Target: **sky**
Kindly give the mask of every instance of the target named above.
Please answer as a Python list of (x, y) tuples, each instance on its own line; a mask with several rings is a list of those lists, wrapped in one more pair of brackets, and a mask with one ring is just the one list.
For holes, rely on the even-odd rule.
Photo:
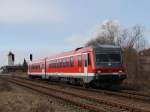
[(83, 46), (91, 37), (92, 34), (97, 26), (102, 24), (105, 20), (113, 20), (117, 21), (122, 25), (126, 27), (131, 27), (134, 25), (138, 24), (142, 25), (146, 28), (145, 35), (149, 48), (150, 44), (150, 12), (149, 14), (150, 9), (149, 4), (150, 4), (150, 0), (0, 0), (0, 65), (7, 65), (7, 55), (10, 50), (15, 54), (16, 58), (15, 63), (17, 64), (22, 62), (24, 58), (29, 59), (29, 54), (32, 53), (34, 59), (48, 56), (62, 52), (75, 49), (77, 47)]

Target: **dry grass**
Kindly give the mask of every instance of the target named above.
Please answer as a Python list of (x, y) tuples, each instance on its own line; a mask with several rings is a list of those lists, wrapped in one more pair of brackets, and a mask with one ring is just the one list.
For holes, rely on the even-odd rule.
[(2, 92), (0, 95), (1, 95), (0, 99), (1, 103), (0, 104), (0, 112), (54, 112), (55, 110), (52, 106), (51, 102), (47, 101), (44, 99), (42, 99), (34, 95), (27, 93), (29, 94), (25, 93), (11, 92)]
[(64, 102), (61, 100), (56, 99), (52, 97), (49, 97), (33, 91), (29, 89), (24, 88), (16, 85), (11, 84), (0, 79), (0, 112), (88, 112), (87, 110), (81, 109)]
[(17, 88), (13, 85), (12, 85), (7, 82), (0, 80), (0, 112), (55, 112), (55, 110), (52, 106), (52, 103), (54, 103), (50, 100), (39, 96), (25, 90), (21, 89), (17, 87)]

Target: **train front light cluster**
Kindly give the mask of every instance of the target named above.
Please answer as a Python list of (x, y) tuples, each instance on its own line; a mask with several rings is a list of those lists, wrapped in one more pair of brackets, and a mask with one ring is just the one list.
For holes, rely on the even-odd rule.
[(119, 73), (123, 73), (123, 71), (121, 70), (119, 70)]
[(102, 73), (102, 71), (100, 70), (98, 70), (97, 73)]

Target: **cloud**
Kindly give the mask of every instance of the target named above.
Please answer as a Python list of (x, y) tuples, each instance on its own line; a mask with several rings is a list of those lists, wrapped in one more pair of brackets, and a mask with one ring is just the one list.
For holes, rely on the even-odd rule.
[(34, 4), (32, 0), (0, 0), (0, 23), (2, 24), (6, 24), (27, 23), (47, 22), (61, 22), (63, 19), (63, 14), (62, 10), (58, 8), (58, 7), (53, 4), (39, 4), (36, 0), (36, 4), (35, 2)]
[(89, 37), (84, 36), (80, 35), (73, 35), (65, 39), (65, 43), (71, 45), (71, 46), (80, 47), (85, 45), (83, 44), (87, 43), (85, 42), (89, 40)]
[(116, 20), (113, 21), (109, 20), (105, 20), (101, 23), (99, 23), (95, 25), (90, 29), (87, 31), (86, 35), (82, 34), (84, 35), (78, 34), (80, 35), (73, 35), (65, 39), (65, 42), (68, 44), (72, 45), (76, 47), (84, 46), (86, 43), (87, 42), (92, 39), (94, 39), (103, 32), (102, 27), (101, 29), (102, 25), (108, 24), (106, 23), (111, 22), (112, 22), (115, 27), (116, 25), (116, 27), (120, 25), (118, 21)]

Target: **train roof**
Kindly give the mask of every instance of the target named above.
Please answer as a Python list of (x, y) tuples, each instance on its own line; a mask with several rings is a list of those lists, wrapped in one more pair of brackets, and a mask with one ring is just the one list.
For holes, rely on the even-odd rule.
[(74, 50), (60, 53), (52, 56), (46, 57), (42, 59), (32, 60), (34, 61), (30, 62), (30, 64), (35, 63), (33, 64), (44, 62), (45, 59), (49, 60), (53, 60), (54, 59), (66, 57), (75, 55), (76, 54), (80, 54), (84, 52), (89, 52), (94, 50), (92, 49), (101, 49), (99, 48), (104, 49), (120, 49), (121, 47), (120, 46), (110, 45), (97, 45), (99, 46), (95, 46), (81, 47), (77, 48)]
[(81, 48), (76, 48), (75, 50), (64, 52), (61, 53), (53, 56), (47, 57), (47, 59), (58, 58), (59, 57), (63, 57), (61, 58), (68, 56), (72, 56), (76, 54), (81, 54), (83, 52), (89, 52), (93, 50), (92, 47), (79, 47)]
[(96, 48), (122, 48), (120, 46), (112, 45), (98, 45), (96, 46), (91, 46), (89, 47)]

